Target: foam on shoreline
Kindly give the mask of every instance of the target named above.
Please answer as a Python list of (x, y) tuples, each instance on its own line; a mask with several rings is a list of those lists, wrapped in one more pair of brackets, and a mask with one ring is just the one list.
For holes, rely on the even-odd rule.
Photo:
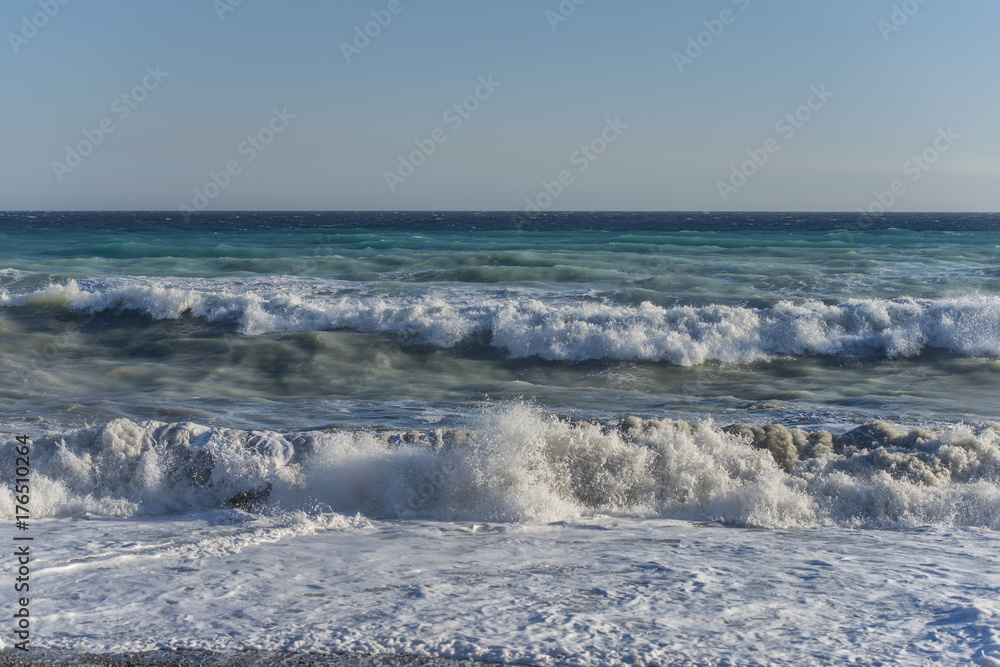
[(142, 652), (93, 654), (45, 649), (32, 649), (30, 656), (25, 656), (22, 651), (0, 650), (0, 665), (8, 667), (260, 667), (265, 665), (272, 667), (470, 667), (498, 663), (487, 663), (471, 660), (384, 655), (299, 653), (276, 651), (246, 650), (224, 653), (199, 650), (166, 650)]

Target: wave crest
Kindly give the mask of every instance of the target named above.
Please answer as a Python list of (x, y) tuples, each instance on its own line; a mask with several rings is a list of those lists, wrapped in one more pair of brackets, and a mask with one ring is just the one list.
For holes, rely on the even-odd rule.
[(931, 348), (974, 357), (1000, 357), (1000, 297), (974, 296), (938, 300), (896, 299), (855, 299), (833, 305), (816, 301), (782, 301), (768, 307), (721, 305), (661, 307), (648, 302), (636, 306), (618, 305), (591, 295), (571, 295), (517, 290), (453, 292), (420, 291), (411, 295), (373, 293), (371, 286), (333, 281), (293, 279), (126, 279), (103, 279), (81, 287), (75, 280), (17, 297), (0, 291), (0, 307), (61, 307), (94, 313), (135, 311), (156, 319), (178, 319), (189, 315), (209, 321), (233, 321), (241, 334), (341, 330), (394, 334), (411, 343), (447, 348), (465, 344), (487, 344), (503, 351), (509, 358), (539, 358), (555, 361), (615, 360), (661, 362), (685, 366), (710, 362), (747, 362), (779, 356), (819, 355), (854, 358), (892, 358), (916, 356)]
[[(474, 430), (442, 429), (420, 432), (316, 431), (287, 433), (210, 428), (192, 423), (135, 423), (121, 418), (106, 425), (36, 438), (33, 449), (32, 505), (35, 516), (64, 516), (84, 512), (115, 516), (149, 515), (227, 507), (251, 511), (331, 509), (341, 513), (362, 512), (372, 518), (421, 518), (498, 522), (557, 521), (596, 515), (663, 517), (761, 527), (799, 527), (826, 523), (877, 528), (936, 524), (1000, 529), (1000, 424), (903, 431), (885, 423), (868, 424), (842, 435), (789, 429), (781, 425), (716, 427), (712, 424), (630, 418), (614, 424), (566, 421), (519, 403), (492, 408), (477, 417)], [(0, 516), (13, 518), (13, 497), (10, 486), (0, 497)], [(14, 470), (12, 445), (0, 449), (3, 471)]]

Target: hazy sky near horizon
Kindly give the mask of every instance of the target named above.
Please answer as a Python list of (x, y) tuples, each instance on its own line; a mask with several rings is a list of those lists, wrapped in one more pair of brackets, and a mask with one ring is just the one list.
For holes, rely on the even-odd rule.
[(822, 3), (787, 0), (562, 0), (294, 0), (175, 0), (7, 0), (0, 6), (3, 145), (0, 154), (0, 209), (277, 209), (500, 209), (524, 209), (530, 200), (546, 210), (855, 210), (883, 200), (892, 211), (1000, 211), (1000, 40), (1000, 5), (993, 0), (846, 0)]

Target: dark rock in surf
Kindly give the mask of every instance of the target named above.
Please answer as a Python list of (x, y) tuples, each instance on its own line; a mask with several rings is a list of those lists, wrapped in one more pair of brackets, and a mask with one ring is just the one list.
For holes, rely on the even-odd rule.
[(258, 512), (264, 508), (267, 504), (272, 488), (271, 483), (267, 483), (262, 488), (242, 491), (236, 494), (225, 503), (223, 507), (227, 509), (238, 509), (249, 512)]

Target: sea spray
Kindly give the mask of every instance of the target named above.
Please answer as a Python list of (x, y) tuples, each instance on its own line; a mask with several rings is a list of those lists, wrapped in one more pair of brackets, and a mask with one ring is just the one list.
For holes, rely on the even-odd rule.
[[(662, 517), (760, 527), (801, 527), (824, 524), (879, 528), (925, 525), (1000, 527), (1000, 426), (990, 423), (905, 431), (884, 423), (868, 423), (846, 433), (810, 432), (773, 425), (761, 427), (629, 418), (609, 424), (566, 420), (520, 402), (495, 405), (469, 417), (473, 428), (399, 432), (333, 430), (283, 433), (212, 428), (190, 423), (135, 423), (122, 418), (98, 427), (35, 438), (35, 508), (40, 516), (64, 516), (82, 512), (111, 516), (153, 515), (231, 507), (259, 512), (309, 510), (319, 507), (381, 519), (418, 518), (455, 521), (550, 522), (593, 516)], [(0, 495), (0, 514), (9, 518), (13, 503), (9, 491)], [(0, 458), (12, 455), (6, 445)]]

